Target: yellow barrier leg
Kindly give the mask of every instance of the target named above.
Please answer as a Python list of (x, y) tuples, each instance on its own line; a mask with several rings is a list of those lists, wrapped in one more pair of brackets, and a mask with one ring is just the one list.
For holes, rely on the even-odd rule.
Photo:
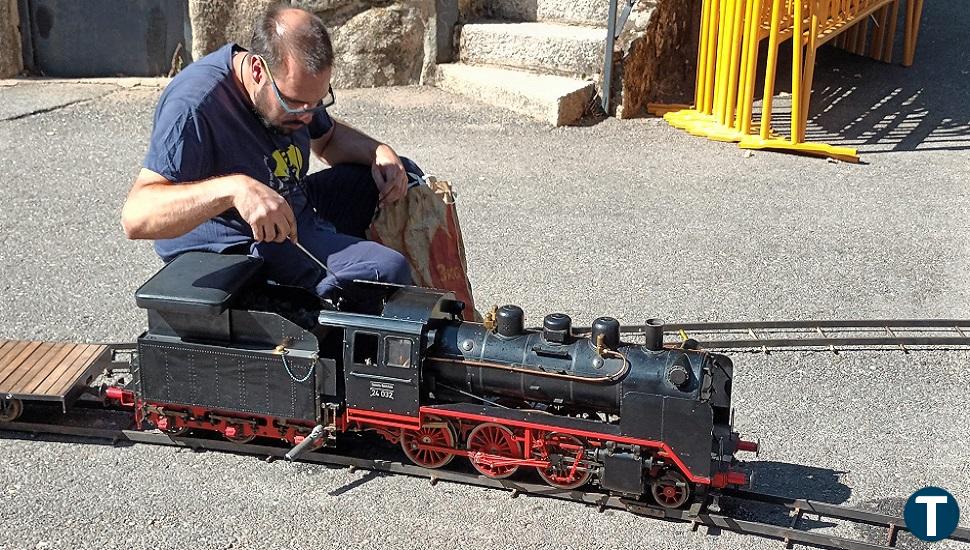
[(698, 109), (704, 114), (709, 115), (713, 113), (715, 90), (716, 58), (716, 54), (718, 46), (718, 33), (720, 17), (720, 0), (711, 0), (711, 6), (710, 25), (708, 29), (709, 35), (707, 45), (707, 60), (705, 78), (705, 88), (707, 91), (705, 98), (705, 103)]
[(756, 0), (751, 13), (749, 49), (747, 63), (744, 69), (744, 78), (743, 95), (741, 103), (740, 118), (741, 124), (738, 130), (744, 135), (750, 135), (752, 126), (754, 91), (756, 85), (760, 40), (760, 26), (762, 10), (761, 0)]
[(742, 30), (742, 37), (740, 43), (740, 62), (738, 66), (738, 79), (736, 85), (734, 108), (734, 115), (732, 125), (736, 131), (740, 131), (742, 124), (742, 118), (744, 91), (748, 59), (750, 52), (749, 43), (751, 39), (751, 22), (752, 12), (754, 5), (757, 0), (746, 0)]
[(792, 69), (791, 120), (791, 137), (792, 143), (796, 143), (800, 132), (798, 115), (801, 111), (803, 56), (803, 0), (795, 0), (792, 41), (793, 53)]
[(857, 51), (858, 44), (861, 25), (861, 22), (856, 22), (847, 32), (847, 42), (846, 49), (851, 53), (855, 54)]
[(888, 32), (887, 30), (882, 57), (882, 61), (886, 63), (891, 63), (895, 40), (895, 36), (897, 28), (897, 24), (899, 12), (900, 0), (895, 0), (893, 3), (889, 19)]
[[(809, 114), (817, 47), (816, 43), (819, 29), (819, 20), (817, 14), (812, 13), (810, 31), (807, 48), (807, 54), (805, 63), (803, 96), (799, 117), (800, 121), (799, 132), (797, 141), (801, 143), (805, 142), (807, 122)], [(814, 11), (811, 6), (811, 2), (815, 0), (810, 0), (810, 10)]]
[(769, 139), (771, 130), (771, 119), (774, 90), (774, 83), (776, 78), (779, 43), (779, 29), (781, 17), (781, 6), (782, 0), (774, 0), (771, 14), (772, 18), (769, 40), (769, 45), (763, 101), (761, 118), (760, 135), (761, 139)]
[(913, 4), (911, 15), (912, 21), (907, 24), (909, 36), (908, 47), (906, 48), (903, 66), (908, 67), (912, 65), (914, 61), (921, 21), (921, 17), (923, 9), (923, 0), (908, 0), (907, 4)]
[(860, 29), (855, 53), (861, 56), (865, 54), (866, 42), (868, 37), (869, 23), (869, 18), (867, 15), (860, 24)]
[(707, 91), (705, 87), (705, 80), (707, 57), (707, 49), (708, 31), (710, 23), (711, 3), (717, 0), (704, 0), (702, 10), (699, 40), (697, 64), (695, 75), (695, 85), (694, 108), (699, 111), (705, 103)]
[(721, 18), (719, 25), (718, 45), (716, 61), (715, 92), (714, 113), (715, 119), (719, 120), (723, 118), (726, 92), (726, 59), (730, 49), (729, 41), (732, 31), (732, 22), (735, 0), (722, 0)]
[(746, 4), (753, 0), (737, 0), (735, 7), (728, 71), (728, 79), (725, 109), (721, 122), (722, 126), (734, 126), (735, 109), (738, 96), (738, 85), (743, 46), (742, 38), (744, 34), (745, 10)]
[[(847, 0), (842, 0), (840, 3), (835, 17), (840, 20), (846, 20), (848, 11), (849, 8)], [(848, 34), (845, 30), (836, 37), (835, 42), (836, 47), (847, 50)]]
[(845, 40), (844, 49), (849, 52), (853, 52), (855, 47), (855, 39), (856, 33), (858, 29), (858, 24), (856, 23), (851, 26), (844, 32)]
[(885, 32), (888, 21), (888, 15), (890, 7), (888, 4), (878, 10), (875, 16), (876, 20), (875, 27), (873, 33), (871, 45), (869, 52), (869, 57), (876, 60), (880, 60), (883, 49), (883, 43), (885, 36)]

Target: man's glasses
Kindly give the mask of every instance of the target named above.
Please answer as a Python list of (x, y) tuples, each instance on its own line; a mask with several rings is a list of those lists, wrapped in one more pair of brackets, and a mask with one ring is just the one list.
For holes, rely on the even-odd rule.
[(332, 86), (328, 87), (328, 92), (326, 96), (320, 100), (316, 106), (309, 108), (305, 108), (295, 109), (290, 106), (290, 102), (284, 99), (269, 68), (268, 63), (260, 56), (253, 56), (259, 59), (266, 71), (269, 77), (272, 88), (281, 107), (287, 114), (294, 115), (315, 114), (324, 111), (335, 103), (335, 97)]

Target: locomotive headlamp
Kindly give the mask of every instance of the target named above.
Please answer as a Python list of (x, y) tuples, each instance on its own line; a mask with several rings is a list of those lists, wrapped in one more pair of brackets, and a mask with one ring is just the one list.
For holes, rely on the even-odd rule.
[(669, 382), (676, 387), (682, 387), (690, 380), (690, 374), (687, 366), (678, 363), (673, 365), (668, 369), (667, 376)]

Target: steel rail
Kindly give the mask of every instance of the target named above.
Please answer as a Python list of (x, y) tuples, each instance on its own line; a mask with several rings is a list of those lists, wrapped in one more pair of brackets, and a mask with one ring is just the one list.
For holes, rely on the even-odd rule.
[[(903, 518), (847, 507), (744, 490), (724, 490), (721, 495), (738, 503), (753, 502), (781, 507), (790, 512), (793, 518), (789, 527), (759, 521), (744, 520), (720, 513), (702, 512), (696, 509), (671, 509), (595, 491), (565, 490), (542, 484), (520, 482), (507, 479), (494, 479), (475, 474), (451, 470), (431, 470), (397, 461), (315, 451), (301, 456), (299, 461), (305, 462), (404, 475), (428, 479), (433, 486), (442, 481), (510, 491), (512, 498), (527, 495), (557, 499), (597, 506), (601, 512), (607, 509), (625, 510), (638, 515), (671, 521), (690, 523), (694, 530), (701, 526), (784, 541), (789, 548), (796, 543), (814, 547), (850, 550), (874, 550), (895, 548), (899, 532), (908, 531)], [(142, 431), (119, 427), (126, 420), (123, 411), (99, 411), (115, 415), (100, 422), (115, 427), (92, 427), (60, 423), (16, 422), (0, 424), (0, 435), (4, 431), (24, 432), (32, 434), (52, 434), (105, 440), (117, 443), (122, 441), (172, 446), (202, 451), (215, 451), (264, 457), (268, 460), (281, 459), (289, 449), (265, 445), (241, 444), (220, 440), (174, 436), (155, 431)], [(852, 523), (887, 528), (886, 545), (798, 529), (798, 522), (805, 513)], [(970, 544), (970, 529), (958, 528), (949, 539)]]
[[(700, 348), (714, 350), (792, 350), (823, 348), (834, 352), (851, 349), (891, 348), (909, 352), (909, 347), (943, 349), (970, 347), (970, 319), (876, 319), (872, 320), (804, 320), (782, 321), (748, 321), (673, 323), (664, 325), (663, 333), (674, 338), (665, 338), (665, 346), (680, 346), (688, 338), (694, 340)], [(644, 325), (625, 325), (620, 327), (621, 336), (629, 340), (645, 337)], [(573, 327), (573, 335), (588, 336), (591, 332), (591, 327)]]

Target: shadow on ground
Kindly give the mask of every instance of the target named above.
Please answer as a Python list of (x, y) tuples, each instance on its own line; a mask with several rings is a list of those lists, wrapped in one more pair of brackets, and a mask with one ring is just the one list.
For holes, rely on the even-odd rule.
[[(970, 94), (970, 37), (963, 26), (953, 23), (964, 18), (966, 8), (958, 3), (931, 2), (926, 3), (914, 66), (908, 68), (901, 66), (903, 18), (899, 22), (893, 63), (889, 64), (849, 53), (831, 46), (824, 46), (818, 52), (805, 141), (857, 148), (866, 155), (905, 151), (955, 151), (970, 150), (970, 110), (964, 106)], [(772, 112), (772, 128), (778, 135), (790, 136), (791, 118), (791, 41), (780, 47)], [(767, 42), (761, 42), (753, 117), (755, 132), (760, 124), (767, 52)], [(692, 98), (684, 97), (683, 102), (690, 103)]]
[[(966, 98), (970, 96), (970, 34), (952, 22), (964, 16), (965, 7), (952, 3), (935, 2), (926, 4), (914, 66), (908, 68), (901, 66), (902, 48), (902, 32), (898, 33), (892, 65), (827, 46), (818, 52), (806, 140), (859, 148), (865, 154), (911, 151), (970, 150), (970, 110), (965, 107)], [(773, 126), (780, 134), (790, 134), (791, 46), (783, 50), (779, 61), (775, 103), (773, 111)], [(756, 114), (760, 117), (761, 101), (756, 103)], [(757, 90), (763, 90), (760, 81)]]

